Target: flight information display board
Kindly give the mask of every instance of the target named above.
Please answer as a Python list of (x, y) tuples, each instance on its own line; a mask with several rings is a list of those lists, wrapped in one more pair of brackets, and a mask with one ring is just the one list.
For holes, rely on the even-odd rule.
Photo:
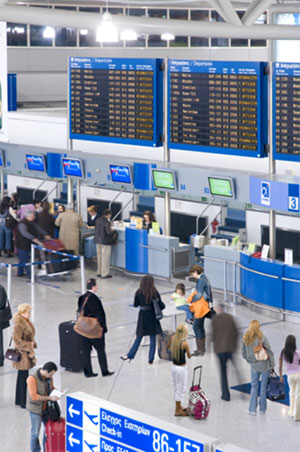
[(282, 160), (300, 161), (300, 63), (273, 63), (273, 154), (275, 159)]
[(161, 67), (161, 60), (155, 59), (124, 59), (69, 57), (69, 75), (70, 95), (69, 99), (70, 131), (70, 138), (88, 140), (148, 146), (161, 146), (163, 96), (162, 91), (163, 81)]
[(265, 73), (266, 63), (256, 62), (222, 62), (191, 60), (168, 60), (168, 144), (170, 148), (204, 152), (210, 152), (255, 157), (265, 157), (267, 140), (267, 77)]

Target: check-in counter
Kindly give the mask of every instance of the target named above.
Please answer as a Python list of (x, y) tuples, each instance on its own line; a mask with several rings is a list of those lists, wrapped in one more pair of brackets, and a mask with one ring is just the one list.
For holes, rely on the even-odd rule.
[(210, 282), (213, 288), (217, 289), (226, 290), (232, 292), (235, 290), (238, 294), (240, 291), (240, 273), (238, 265), (240, 261), (240, 251), (236, 250), (231, 247), (212, 245), (206, 245), (204, 248), (204, 271)]
[(284, 305), (286, 310), (291, 311), (300, 312), (300, 299), (299, 295), (300, 291), (300, 266), (298, 265), (291, 266), (285, 265), (283, 271), (283, 291)]

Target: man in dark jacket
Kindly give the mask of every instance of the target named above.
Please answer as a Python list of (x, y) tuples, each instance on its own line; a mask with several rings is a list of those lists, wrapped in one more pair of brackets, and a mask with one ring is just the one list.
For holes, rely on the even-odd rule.
[(96, 349), (101, 370), (103, 376), (109, 376), (115, 373), (108, 370), (105, 348), (105, 334), (107, 331), (106, 318), (100, 297), (96, 294), (98, 287), (96, 280), (94, 278), (90, 278), (87, 282), (87, 292), (79, 297), (78, 304), (78, 311), (81, 311), (84, 303), (87, 299), (84, 309), (83, 315), (96, 318), (103, 329), (103, 334), (102, 338), (98, 338), (92, 339), (81, 336), (82, 341), (83, 365), (84, 373), (86, 377), (95, 377), (99, 375), (93, 372), (91, 362), (91, 352), (92, 346)]
[(112, 277), (109, 273), (110, 264), (111, 248), (114, 236), (117, 233), (112, 229), (110, 221), (111, 220), (112, 212), (109, 208), (103, 211), (102, 216), (97, 219), (95, 223), (95, 235), (94, 240), (97, 245), (97, 263), (98, 267), (97, 272), (97, 276), (104, 278), (110, 278)]
[(217, 314), (212, 319), (212, 339), (214, 343), (214, 350), (217, 355), (219, 360), (221, 381), (221, 388), (222, 392), (221, 399), (226, 401), (230, 401), (230, 394), (228, 386), (227, 373), (227, 360), (233, 360), (233, 354), (236, 350), (238, 337), (238, 332), (237, 327), (233, 318), (230, 314), (224, 312), (224, 307), (221, 303), (215, 307)]
[[(23, 276), (24, 273), (24, 264), (28, 263), (30, 257), (31, 245), (32, 242), (37, 243), (42, 239), (51, 239), (51, 236), (47, 235), (45, 231), (35, 222), (35, 212), (32, 210), (28, 210), (25, 215), (25, 218), (18, 224), (16, 232), (16, 246), (18, 251), (19, 263), (23, 265), (19, 266), (17, 276)], [(25, 266), (25, 270), (28, 277), (30, 277), (30, 266)]]

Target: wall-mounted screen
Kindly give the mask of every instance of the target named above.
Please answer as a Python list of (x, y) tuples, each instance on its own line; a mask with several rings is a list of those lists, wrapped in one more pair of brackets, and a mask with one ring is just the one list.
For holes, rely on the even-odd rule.
[(230, 178), (212, 177), (208, 177), (208, 180), (210, 192), (211, 195), (216, 196), (231, 198), (234, 198), (235, 194), (234, 191), (234, 187), (233, 180)]
[(131, 167), (128, 165), (123, 165), (111, 164), (109, 165), (110, 169), (111, 178), (112, 182), (124, 184), (132, 184)]
[(0, 150), (0, 167), (5, 166), (4, 157), (4, 151), (2, 150)]
[(28, 170), (33, 171), (42, 172), (46, 172), (46, 167), (45, 156), (41, 154), (26, 154), (26, 159)]
[(63, 171), (64, 175), (64, 176), (71, 177), (75, 177), (80, 178), (84, 177), (83, 167), (82, 160), (73, 158), (62, 158)]
[(152, 171), (153, 184), (156, 189), (163, 191), (172, 191), (176, 190), (176, 179), (174, 171), (166, 169), (157, 169), (153, 168)]

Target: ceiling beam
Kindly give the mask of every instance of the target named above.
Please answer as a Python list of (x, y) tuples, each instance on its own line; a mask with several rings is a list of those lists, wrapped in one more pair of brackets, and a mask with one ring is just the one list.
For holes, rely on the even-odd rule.
[(241, 21), (234, 8), (231, 2), (231, 0), (222, 0), (222, 4), (219, 0), (207, 0), (210, 5), (214, 8), (225, 21), (226, 22), (231, 23), (237, 25), (241, 25)]
[(242, 21), (244, 25), (251, 25), (255, 23), (255, 22), (260, 16), (273, 2), (273, 0), (252, 0), (252, 1), (247, 10), (243, 16)]

